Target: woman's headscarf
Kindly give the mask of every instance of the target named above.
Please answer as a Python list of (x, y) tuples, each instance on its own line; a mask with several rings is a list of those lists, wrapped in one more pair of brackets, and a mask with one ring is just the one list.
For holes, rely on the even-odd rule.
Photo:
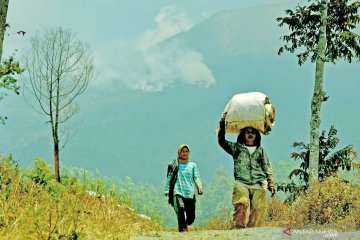
[[(177, 158), (179, 162), (189, 162), (190, 153), (190, 149), (188, 145), (184, 144), (180, 144), (182, 145), (179, 145), (178, 150), (178, 154)], [(185, 160), (179, 158), (179, 155), (181, 151), (185, 146), (189, 151), (189, 154), (187, 159)]]

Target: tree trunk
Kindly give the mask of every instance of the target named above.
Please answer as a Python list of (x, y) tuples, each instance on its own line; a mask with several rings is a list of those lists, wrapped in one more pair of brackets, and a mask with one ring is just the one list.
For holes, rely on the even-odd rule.
[(324, 67), (326, 48), (326, 40), (327, 16), (328, 0), (321, 0), (321, 21), (318, 46), (316, 63), (315, 82), (314, 91), (311, 104), (310, 136), (310, 148), (309, 171), (309, 178), (311, 184), (318, 179), (319, 157), (319, 153), (320, 151), (319, 146), (320, 124), (321, 123), (320, 116), (321, 105), (324, 99), (323, 84)]
[(0, 61), (1, 63), (2, 53), (3, 45), (3, 41), (6, 29), (6, 24), (7, 14), (9, 2), (9, 0), (0, 0)]
[(60, 183), (60, 179), (59, 164), (59, 141), (57, 136), (55, 136), (54, 139), (54, 156), (55, 172), (55, 181)]

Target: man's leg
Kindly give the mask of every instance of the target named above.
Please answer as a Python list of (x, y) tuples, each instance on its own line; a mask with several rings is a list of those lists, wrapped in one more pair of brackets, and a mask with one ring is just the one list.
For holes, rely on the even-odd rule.
[(266, 198), (266, 190), (264, 189), (251, 189), (252, 196), (250, 213), (248, 226), (251, 227), (261, 227), (266, 216), (267, 199)]
[(248, 209), (250, 205), (249, 195), (249, 191), (245, 186), (240, 183), (236, 181), (235, 181), (233, 189), (233, 193), (232, 202), (234, 206), (233, 220), (235, 229), (236, 228), (244, 228), (247, 226), (248, 218)]

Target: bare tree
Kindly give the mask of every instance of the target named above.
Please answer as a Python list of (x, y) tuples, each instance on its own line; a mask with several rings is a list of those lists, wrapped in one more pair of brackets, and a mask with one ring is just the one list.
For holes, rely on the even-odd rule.
[(74, 129), (69, 127), (69, 120), (79, 109), (79, 105), (75, 102), (75, 98), (79, 96), (87, 87), (89, 82), (93, 76), (93, 59), (87, 45), (77, 39), (75, 34), (69, 29), (64, 29), (61, 27), (45, 29), (43, 36), (37, 35), (30, 39), (31, 46), (25, 57), (25, 65), (28, 75), (27, 83), (24, 87), (31, 93), (32, 101), (26, 98), (28, 103), (38, 112), (46, 116), (51, 127), (53, 141), (55, 176), (55, 181), (60, 182), (59, 163), (59, 151), (64, 148), (66, 144), (74, 133)]
[(292, 53), (297, 52), (298, 64), (302, 65), (309, 57), (311, 61), (316, 63), (314, 90), (311, 105), (310, 136), (310, 151), (309, 172), (311, 181), (318, 179), (319, 161), (319, 146), (320, 126), (321, 120), (320, 116), (321, 104), (328, 99), (323, 89), (324, 64), (327, 62), (335, 63), (339, 58), (351, 62), (353, 58), (360, 59), (360, 35), (352, 31), (356, 28), (360, 20), (358, 12), (360, 8), (360, 1), (342, 0), (307, 0), (312, 3), (307, 6), (302, 6), (298, 5), (294, 10), (288, 9), (285, 13), (289, 16), (277, 18), (280, 27), (287, 24), (291, 33), (282, 37), (286, 44), (279, 49), (279, 54), (288, 51)]

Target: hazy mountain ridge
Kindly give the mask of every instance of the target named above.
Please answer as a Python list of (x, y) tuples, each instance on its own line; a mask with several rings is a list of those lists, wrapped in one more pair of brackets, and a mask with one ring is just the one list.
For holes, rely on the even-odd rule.
[[(264, 7), (256, 7), (255, 15), (249, 8), (223, 11), (215, 14), (186, 32), (179, 34), (165, 42), (158, 44), (152, 51), (161, 50), (172, 44), (178, 44), (182, 47), (201, 54), (203, 60), (217, 82), (205, 88), (183, 82), (175, 82), (161, 92), (153, 93), (145, 93), (129, 89), (122, 82), (113, 82), (110, 89), (103, 89), (98, 86), (91, 86), (80, 99), (82, 126), (78, 133), (61, 153), (61, 164), (100, 170), (104, 175), (124, 177), (129, 175), (135, 179), (157, 183), (165, 178), (166, 164), (176, 156), (177, 145), (187, 142), (191, 148), (191, 157), (199, 166), (201, 175), (206, 179), (210, 178), (218, 166), (222, 164), (231, 172), (232, 168), (232, 159), (218, 145), (214, 134), (220, 115), (231, 96), (239, 92), (260, 91), (267, 94), (277, 109), (276, 123), (272, 133), (268, 136), (263, 137), (262, 143), (272, 161), (289, 158), (293, 141), (307, 141), (314, 66), (309, 63), (300, 68), (294, 55), (277, 56), (277, 50), (282, 44), (279, 37), (283, 31), (276, 26), (275, 18), (286, 9)], [(7, 142), (0, 146), (7, 152), (12, 152), (22, 164), (30, 164), (35, 156), (44, 157), (48, 163), (52, 163), (52, 151), (50, 131), (45, 123), (46, 119), (37, 116), (19, 99), (12, 96), (0, 103), (10, 105), (14, 110), (7, 114), (10, 121), (0, 129), (2, 137)], [(331, 123), (339, 129), (340, 147), (349, 144), (360, 145), (353, 132), (360, 124), (352, 120), (353, 106), (360, 104), (355, 92), (360, 83), (356, 78), (359, 66), (339, 64), (326, 66), (325, 86), (330, 98), (322, 108), (323, 125), (326, 130)], [(336, 83), (345, 73), (348, 77), (341, 91), (350, 94), (341, 94)], [(263, 22), (263, 28), (257, 30), (250, 24), (254, 21)], [(344, 99), (351, 104), (344, 104)], [(339, 119), (339, 115), (346, 116)]]

